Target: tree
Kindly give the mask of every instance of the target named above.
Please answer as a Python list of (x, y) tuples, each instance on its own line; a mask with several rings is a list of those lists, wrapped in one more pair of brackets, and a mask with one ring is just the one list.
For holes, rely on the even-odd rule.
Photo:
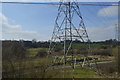
[(34, 39), (33, 38), (32, 43), (36, 43), (37, 41), (38, 40)]

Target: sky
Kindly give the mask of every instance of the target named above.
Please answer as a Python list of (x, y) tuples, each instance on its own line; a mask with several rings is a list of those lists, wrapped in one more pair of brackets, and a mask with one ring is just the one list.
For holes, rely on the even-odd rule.
[[(52, 5), (39, 5), (21, 4), (0, 4), (0, 7), (1, 5), (2, 9), (0, 9), (0, 24), (2, 25), (0, 29), (2, 34), (2, 36), (0, 35), (0, 38), (3, 40), (20, 40), (18, 39), (30, 40), (35, 39), (39, 41), (45, 41), (50, 40), (53, 30), (55, 22), (55, 19), (57, 15), (57, 12), (58, 6)], [(117, 24), (118, 20), (118, 7), (108, 6), (83, 6), (79, 5), (80, 9), (85, 25), (89, 36), (92, 41), (98, 41), (105, 40), (113, 38), (114, 40), (115, 36), (115, 24)], [(115, 2), (91, 2), (94, 4), (118, 4)], [(23, 2), (28, 0), (22, 0)], [(82, 2), (85, 3), (90, 3), (88, 2)], [(3, 0), (6, 1), (8, 0)]]

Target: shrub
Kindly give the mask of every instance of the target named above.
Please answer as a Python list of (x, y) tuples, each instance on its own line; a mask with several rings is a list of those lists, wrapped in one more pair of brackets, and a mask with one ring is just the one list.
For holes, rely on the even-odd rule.
[(13, 41), (9, 42), (4, 42), (2, 46), (2, 50), (3, 56), (2, 54), (3, 60), (14, 58), (18, 59), (19, 58), (24, 58), (26, 55), (26, 51), (25, 47), (21, 44), (17, 42), (11, 42)]
[(94, 49), (93, 51), (92, 49), (92, 54), (97, 55), (101, 55), (108, 56), (112, 56), (112, 54), (110, 50), (111, 49)]
[(42, 49), (41, 50), (40, 49), (36, 55), (36, 57), (46, 57), (47, 55), (47, 54), (46, 50)]

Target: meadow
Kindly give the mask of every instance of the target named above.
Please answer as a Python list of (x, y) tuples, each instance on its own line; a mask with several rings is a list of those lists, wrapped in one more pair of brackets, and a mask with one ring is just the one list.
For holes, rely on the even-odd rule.
[[(101, 64), (97, 64), (98, 68), (91, 68), (87, 66), (83, 67), (79, 66), (77, 66), (74, 70), (70, 64), (67, 64), (65, 65), (69, 67), (65, 67), (64, 65), (57, 65), (53, 66), (49, 64), (54, 62), (53, 61), (54, 57), (48, 57), (45, 55), (43, 55), (47, 53), (48, 48), (26, 48), (26, 53), (23, 57), (23, 55), (19, 55), (13, 54), (12, 53), (17, 53), (18, 50), (19, 52), (20, 50), (20, 54), (22, 49), (24, 52), (24, 49), (19, 47), (21, 45), (17, 44), (18, 48), (9, 46), (9, 47), (6, 48), (6, 45), (5, 48), (3, 46), (3, 54), (4, 52), (3, 59), (3, 69), (2, 74), (3, 72), (3, 78), (73, 78), (71, 77), (78, 78), (105, 78), (110, 77), (115, 78), (116, 76), (116, 65), (114, 66), (108, 66), (108, 63)], [(89, 54), (89, 57), (95, 57), (99, 59), (95, 61), (98, 62), (102, 62), (109, 61), (113, 61), (114, 63), (109, 63), (109, 65), (111, 65), (115, 64), (115, 59), (116, 59), (115, 57), (117, 53), (116, 47), (111, 47), (110, 45), (92, 44), (91, 43), (92, 53), (93, 54)], [(72, 46), (76, 46), (77, 47), (73, 50), (76, 56), (79, 54), (79, 50), (82, 54), (87, 53), (87, 50), (83, 48), (87, 47), (86, 46), (85, 44), (75, 44)], [(54, 52), (58, 54), (61, 56), (63, 55), (61, 50)], [(84, 58), (82, 57), (78, 57), (79, 60)], [(12, 55), (8, 55), (7, 53), (11, 53)], [(72, 57), (68, 55), (67, 57), (71, 58), (69, 57)], [(16, 52), (11, 52), (15, 50)], [(76, 63), (76, 65), (80, 65), (77, 63)], [(93, 63), (92, 60), (91, 63)], [(8, 51), (5, 50), (7, 49)], [(62, 57), (57, 57), (60, 58)], [(53, 54), (52, 56), (54, 56)], [(70, 58), (69, 60), (71, 60)]]

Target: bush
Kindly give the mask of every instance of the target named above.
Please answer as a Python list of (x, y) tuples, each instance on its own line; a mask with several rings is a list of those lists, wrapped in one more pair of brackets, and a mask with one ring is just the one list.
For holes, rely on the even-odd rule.
[(84, 49), (75, 49), (72, 51), (76, 54), (85, 54), (83, 55), (88, 54), (88, 51)]
[(47, 54), (46, 50), (42, 49), (41, 50), (40, 49), (36, 55), (36, 57), (46, 57), (47, 55)]
[(2, 50), (3, 56), (2, 54), (3, 60), (14, 58), (18, 59), (19, 58), (24, 58), (26, 55), (26, 51), (25, 47), (21, 44), (17, 42), (12, 41), (10, 42), (4, 42), (2, 45)]
[(120, 75), (120, 53), (119, 55), (120, 50), (120, 46), (115, 47), (117, 48), (113, 48), (112, 53), (114, 55), (116, 64), (117, 66), (117, 70)]
[(110, 50), (111, 49), (94, 49), (93, 51), (92, 49), (92, 54), (97, 55), (101, 55), (108, 56), (112, 56), (112, 54)]
[(60, 52), (62, 49), (59, 47), (58, 47), (53, 50), (56, 52)]
[[(2, 54), (3, 52), (2, 58), (3, 68), (2, 66), (3, 73), (2, 71), (3, 75), (2, 77), (4, 78), (8, 78), (12, 77), (15, 78), (16, 74), (16, 69), (19, 67), (16, 67), (17, 63), (16, 65), (16, 61), (20, 61), (18, 63), (20, 67), (22, 65), (21, 61), (22, 63), (22, 59), (23, 61), (26, 57), (26, 48), (24, 47), (25, 46), (20, 43), (15, 41), (6, 41), (8, 42), (3, 42), (2, 47)], [(23, 71), (20, 70), (18, 74)]]

